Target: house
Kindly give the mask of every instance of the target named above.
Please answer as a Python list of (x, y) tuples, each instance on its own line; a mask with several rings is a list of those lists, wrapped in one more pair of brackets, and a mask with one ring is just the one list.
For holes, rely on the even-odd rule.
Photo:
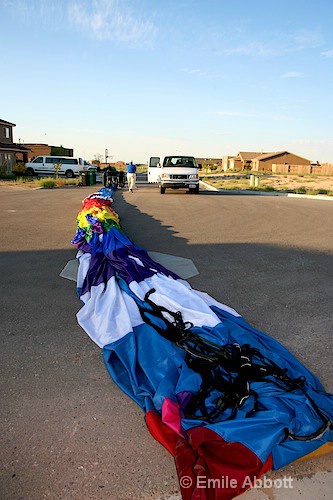
[(235, 156), (223, 156), (222, 161), (222, 165), (223, 171), (231, 170), (234, 169), (234, 162)]
[(12, 173), (13, 168), (16, 163), (17, 155), (20, 154), (24, 162), (28, 162), (28, 149), (20, 144), (13, 143), (13, 129), (16, 125), (13, 123), (0, 119), (0, 172), (6, 174)]
[(287, 151), (280, 151), (276, 152), (240, 152), (233, 158), (228, 159), (229, 169), (240, 170), (248, 169), (254, 171), (272, 171), (272, 165), (278, 164), (299, 165), (304, 165), (309, 166), (311, 162), (307, 159), (301, 157)]
[(25, 143), (24, 146), (29, 149), (28, 157), (28, 161), (30, 161), (34, 158), (38, 156), (66, 156), (73, 157), (74, 153), (73, 149), (62, 147), (64, 146), (51, 146), (47, 144), (41, 143)]
[(258, 156), (252, 160), (252, 171), (272, 171), (272, 165), (304, 165), (310, 167), (311, 161), (287, 151), (280, 151), (278, 152), (268, 153), (262, 154)]
[(233, 170), (238, 170), (251, 169), (252, 165), (252, 161), (259, 156), (263, 154), (262, 152), (239, 152), (236, 156), (236, 157), (230, 159), (229, 162), (229, 168)]
[(218, 168), (222, 166), (222, 158), (196, 158), (196, 161), (198, 165), (202, 165), (205, 168)]

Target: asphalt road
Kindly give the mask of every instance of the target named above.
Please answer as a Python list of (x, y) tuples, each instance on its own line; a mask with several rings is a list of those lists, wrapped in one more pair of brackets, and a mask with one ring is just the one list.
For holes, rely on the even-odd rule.
[[(1, 474), (0, 499), (103, 499), (121, 500), (154, 498), (163, 499), (179, 493), (177, 477), (172, 457), (148, 433), (141, 410), (117, 388), (107, 374), (99, 349), (78, 326), (75, 316), (80, 307), (75, 291), (75, 284), (58, 276), (64, 266), (76, 254), (70, 242), (76, 230), (75, 219), (84, 197), (95, 190), (91, 187), (52, 190), (0, 191), (0, 208), (2, 217), (0, 273), (1, 361)], [(327, 390), (332, 390), (332, 294), (333, 202), (278, 197), (222, 195), (203, 191), (198, 195), (188, 195), (183, 191), (171, 191), (161, 196), (157, 188), (141, 185), (133, 194), (124, 190), (116, 193), (114, 207), (120, 215), (125, 232), (135, 243), (152, 251), (163, 252), (192, 259), (201, 274), (189, 280), (193, 287), (211, 294), (218, 300), (235, 308), (249, 323), (280, 341), (320, 378)], [(318, 471), (332, 470), (332, 455), (292, 465), (277, 474), (308, 476)]]

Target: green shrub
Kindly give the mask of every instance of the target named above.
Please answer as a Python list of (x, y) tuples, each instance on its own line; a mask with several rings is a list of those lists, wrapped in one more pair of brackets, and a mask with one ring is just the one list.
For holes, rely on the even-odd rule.
[(55, 188), (57, 184), (56, 179), (50, 178), (43, 178), (38, 181), (39, 186), (45, 188), (51, 189)]
[(296, 194), (306, 194), (306, 190), (307, 191), (305, 186), (301, 186), (299, 187), (294, 189), (293, 192)]
[(326, 194), (328, 194), (328, 190), (326, 189), (319, 189), (317, 190), (318, 194), (328, 195)]
[(22, 177), (20, 176), (25, 176), (27, 175), (27, 171), (25, 165), (25, 163), (21, 162), (17, 162), (14, 166), (12, 172), (17, 176)]
[(0, 173), (0, 179), (2, 179), (15, 180), (16, 178), (15, 174)]

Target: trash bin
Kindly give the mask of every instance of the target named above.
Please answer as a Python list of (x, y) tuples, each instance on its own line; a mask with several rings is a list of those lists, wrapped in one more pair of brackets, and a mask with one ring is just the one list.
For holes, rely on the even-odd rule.
[(79, 174), (79, 184), (82, 186), (90, 186), (90, 179), (89, 172), (87, 171), (80, 171)]
[(91, 186), (96, 184), (96, 173), (95, 169), (91, 169), (88, 171), (89, 177), (89, 183), (90, 181), (89, 185)]

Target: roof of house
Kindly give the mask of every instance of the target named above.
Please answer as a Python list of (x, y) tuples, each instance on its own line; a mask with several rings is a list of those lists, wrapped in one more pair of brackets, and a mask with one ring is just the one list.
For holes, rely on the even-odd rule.
[(287, 151), (277, 151), (279, 152), (267, 153), (263, 154), (255, 159), (260, 161), (278, 157), (286, 155), (291, 154), (296, 157), (305, 160), (310, 161), (305, 158), (294, 154)]
[(0, 123), (4, 125), (16, 126), (16, 124), (0, 119)]
[(241, 157), (239, 158), (243, 161), (249, 161), (254, 159), (263, 154), (262, 152), (239, 152), (236, 157)]
[(29, 149), (19, 144), (13, 143), (1, 143), (0, 141), (0, 150), (15, 152), (25, 152), (30, 151)]
[(263, 160), (273, 158), (279, 156), (281, 156), (287, 154), (291, 154), (287, 151), (277, 151), (279, 152), (274, 152), (266, 153), (262, 154), (255, 159), (258, 160)]

